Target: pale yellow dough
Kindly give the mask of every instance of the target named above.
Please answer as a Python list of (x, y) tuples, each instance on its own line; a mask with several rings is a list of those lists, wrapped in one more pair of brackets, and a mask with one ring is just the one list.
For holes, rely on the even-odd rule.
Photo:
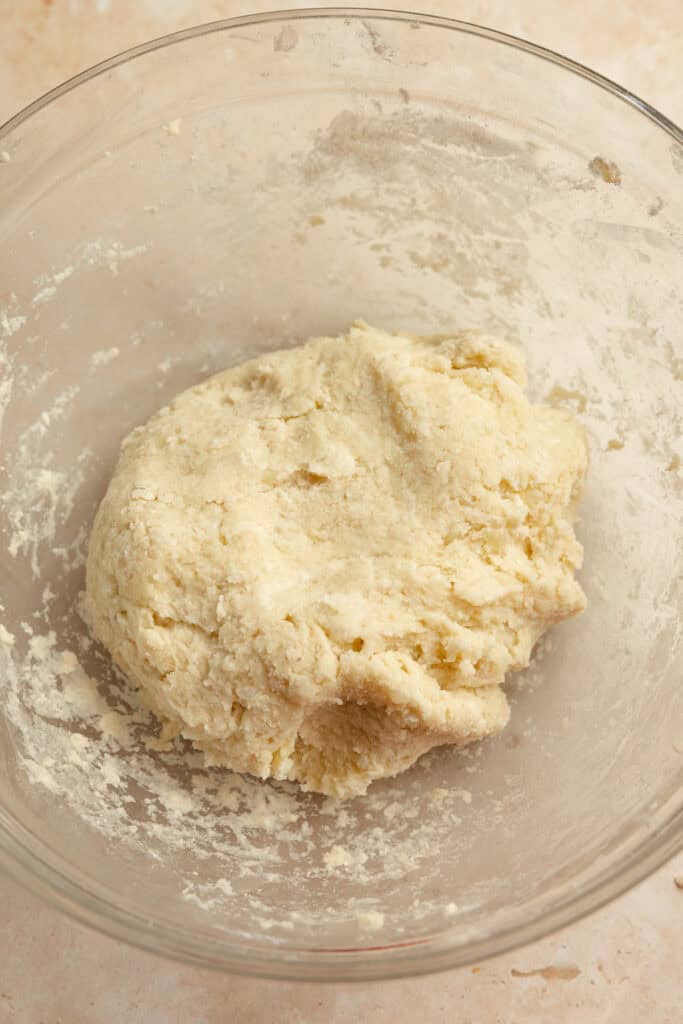
[(583, 554), (572, 527), (587, 465), (585, 434), (569, 412), (528, 403), (522, 354), (508, 344), (471, 334), (421, 338), (387, 333), (357, 322), (345, 337), (316, 339), (291, 350), (272, 353), (220, 374), (185, 392), (124, 441), (119, 463), (96, 518), (88, 556), (86, 606), (93, 630), (159, 717), (205, 752), (207, 761), (266, 778), (298, 780), (305, 788), (339, 796), (363, 793), (372, 780), (398, 774), (436, 744), (469, 744), (504, 728), (510, 713), (501, 684), (507, 671), (527, 666), (534, 643), (549, 626), (584, 609), (584, 594), (573, 576)]

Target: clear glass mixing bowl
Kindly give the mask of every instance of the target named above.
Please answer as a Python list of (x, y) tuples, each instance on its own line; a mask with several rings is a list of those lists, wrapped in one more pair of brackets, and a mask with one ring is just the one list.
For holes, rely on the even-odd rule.
[[(395, 976), (460, 965), (528, 941), (595, 908), (651, 871), (679, 847), (683, 835), (681, 637), (683, 179), (682, 133), (644, 103), (584, 68), (517, 39), (444, 19), (358, 10), (322, 10), (234, 19), (161, 39), (97, 66), (32, 105), (0, 130), (0, 407), (2, 413), (0, 596), (0, 845), (3, 863), (31, 888), (84, 923), (162, 954), (238, 972), (313, 979)], [(342, 808), (287, 786), (264, 785), (204, 770), (198, 757), (144, 744), (146, 725), (100, 651), (90, 646), (77, 610), (88, 530), (123, 436), (179, 390), (254, 353), (343, 329), (357, 316), (384, 327), (428, 332), (479, 326), (518, 341), (527, 354), (534, 397), (574, 407), (589, 431), (592, 463), (579, 531), (585, 546), (586, 614), (556, 630), (526, 674), (510, 684), (513, 719), (503, 736), (468, 753), (443, 750)]]

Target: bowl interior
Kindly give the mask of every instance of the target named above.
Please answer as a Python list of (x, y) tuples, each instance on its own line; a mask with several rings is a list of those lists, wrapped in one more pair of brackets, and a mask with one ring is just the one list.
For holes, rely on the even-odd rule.
[[(617, 874), (665, 853), (682, 803), (681, 676), (681, 464), (683, 197), (681, 144), (664, 127), (602, 86), (519, 45), (437, 20), (351, 14), (241, 19), (116, 62), (12, 125), (1, 141), (0, 245), (5, 256), (0, 298), (0, 689), (0, 812), (6, 856), (55, 899), (88, 921), (152, 948), (232, 968), (304, 976), (395, 973), (463, 962), (588, 908), (614, 889)], [(586, 614), (552, 632), (526, 672), (509, 683), (513, 720), (500, 738), (464, 752), (438, 750), (408, 773), (345, 805), (212, 769), (186, 748), (147, 742), (151, 724), (87, 633), (78, 613), (89, 527), (125, 434), (181, 389), (259, 352), (345, 329), (358, 316), (381, 327), (431, 332), (480, 326), (518, 342), (526, 352), (533, 396), (575, 409), (590, 433), (591, 467), (579, 530), (585, 549)]]

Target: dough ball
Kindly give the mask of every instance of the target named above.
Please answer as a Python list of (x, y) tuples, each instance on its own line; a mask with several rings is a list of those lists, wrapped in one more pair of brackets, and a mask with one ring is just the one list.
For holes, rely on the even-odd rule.
[(342, 796), (364, 793), (371, 780), (398, 774), (436, 744), (469, 744), (504, 728), (510, 713), (501, 685), (507, 672), (527, 666), (534, 643), (549, 626), (584, 609), (584, 594), (572, 575), (583, 555), (572, 526), (587, 464), (585, 434), (569, 412), (530, 404), (526, 397), (523, 358), (512, 346), (473, 334), (427, 337), (389, 334), (358, 321), (344, 337), (315, 339), (292, 350), (271, 353), (213, 377), (183, 393), (124, 441), (119, 462), (95, 521), (88, 557), (86, 605), (94, 633), (136, 685), (157, 716), (205, 752), (206, 761), (265, 778), (296, 780), (306, 789)]

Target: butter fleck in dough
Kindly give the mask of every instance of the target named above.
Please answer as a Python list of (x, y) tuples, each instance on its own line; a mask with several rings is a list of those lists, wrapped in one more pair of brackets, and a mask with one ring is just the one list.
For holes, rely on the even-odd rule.
[(364, 792), (371, 781), (401, 772), (436, 744), (468, 744), (503, 729), (510, 713), (501, 683), (508, 671), (525, 667), (538, 636), (555, 623), (584, 609), (585, 597), (573, 574), (583, 555), (572, 527), (587, 465), (585, 434), (570, 412), (528, 403), (523, 358), (514, 347), (477, 334), (425, 337), (389, 334), (358, 321), (344, 337), (315, 339), (289, 351), (273, 352), (215, 376), (183, 393), (124, 441), (120, 459), (95, 521), (89, 547), (86, 606), (93, 630), (171, 733), (181, 733), (205, 752), (206, 762), (267, 778), (298, 780), (304, 788), (342, 797)]

